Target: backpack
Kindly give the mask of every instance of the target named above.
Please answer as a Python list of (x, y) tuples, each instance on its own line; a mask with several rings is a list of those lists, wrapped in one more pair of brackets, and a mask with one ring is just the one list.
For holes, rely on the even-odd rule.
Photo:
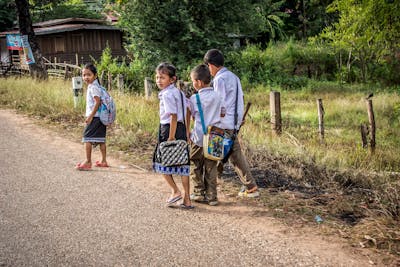
[(111, 124), (115, 121), (116, 115), (116, 106), (114, 100), (111, 96), (102, 85), (99, 87), (102, 89), (102, 93), (100, 99), (101, 99), (101, 103), (98, 112), (99, 110), (99, 117), (101, 122), (106, 126)]

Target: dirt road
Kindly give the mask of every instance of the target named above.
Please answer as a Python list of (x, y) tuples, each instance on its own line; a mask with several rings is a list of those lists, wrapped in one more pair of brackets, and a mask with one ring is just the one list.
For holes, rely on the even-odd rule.
[[(191, 211), (167, 208), (163, 203), (169, 191), (160, 176), (129, 166), (129, 163), (110, 158), (111, 168), (105, 170), (96, 168), (92, 171), (82, 172), (74, 170), (74, 165), (85, 157), (82, 144), (73, 142), (35, 124), (29, 119), (8, 110), (0, 110), (0, 266), (230, 266), (367, 266), (371, 264), (370, 259), (355, 252), (352, 248), (333, 238), (323, 238), (280, 225), (276, 220), (263, 214), (262, 208), (250, 207), (244, 203), (222, 199), (220, 206), (212, 207), (199, 204)], [(100, 155), (98, 149), (94, 154), (94, 160)]]

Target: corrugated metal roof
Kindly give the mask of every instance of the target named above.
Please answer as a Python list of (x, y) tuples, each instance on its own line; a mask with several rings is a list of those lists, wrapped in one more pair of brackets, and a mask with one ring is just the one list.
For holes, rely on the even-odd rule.
[[(65, 24), (61, 25), (58, 25), (50, 27), (38, 28), (34, 28), (35, 35), (44, 35), (57, 33), (64, 32), (82, 30), (86, 29), (95, 30), (119, 30), (119, 29), (111, 25), (86, 24)], [(5, 37), (6, 34), (18, 34), (19, 32), (18, 30), (14, 30), (12, 31), (0, 32), (0, 37)]]
[(41, 22), (32, 24), (34, 28), (39, 27), (47, 27), (59, 25), (64, 24), (76, 24), (74, 23), (81, 24), (105, 24), (108, 22), (104, 20), (95, 19), (81, 18), (66, 18), (62, 19), (57, 19)]

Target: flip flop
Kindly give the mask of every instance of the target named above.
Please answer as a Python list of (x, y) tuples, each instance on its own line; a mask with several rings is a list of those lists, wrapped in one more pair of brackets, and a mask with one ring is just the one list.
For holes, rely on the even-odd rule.
[(171, 204), (175, 203), (183, 198), (182, 197), (180, 194), (179, 196), (173, 197), (166, 200), (167, 204)]
[(194, 206), (192, 205), (186, 205), (183, 203), (178, 206), (182, 209), (188, 210), (193, 209), (194, 209)]
[(87, 164), (84, 164), (78, 163), (75, 168), (76, 169), (82, 171), (86, 171), (91, 170), (91, 165)]
[(106, 163), (100, 162), (101, 161), (96, 161), (95, 164), (96, 167), (108, 167), (110, 166)]

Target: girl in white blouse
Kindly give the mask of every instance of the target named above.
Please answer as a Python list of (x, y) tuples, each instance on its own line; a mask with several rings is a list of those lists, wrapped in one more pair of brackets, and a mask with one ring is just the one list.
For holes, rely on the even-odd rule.
[[(166, 63), (160, 63), (156, 69), (156, 81), (157, 87), (161, 90), (158, 96), (160, 101), (160, 108), (159, 112), (160, 118), (160, 127), (157, 147), (155, 153), (157, 153), (157, 150), (160, 143), (164, 141), (181, 140), (187, 140), (187, 132), (188, 130), (184, 121), (186, 116), (187, 105), (185, 96), (179, 89), (175, 87), (176, 77), (176, 69), (172, 64)], [(193, 209), (190, 198), (190, 186), (189, 181), (190, 161), (186, 165), (172, 166), (163, 166), (154, 155), (153, 160), (153, 167), (154, 171), (161, 174), (171, 189), (171, 193), (166, 202), (168, 206), (176, 206), (177, 202), (183, 199), (182, 203), (178, 206), (184, 209)], [(182, 184), (184, 192), (182, 194), (174, 180), (173, 175), (180, 175), (182, 180)]]

